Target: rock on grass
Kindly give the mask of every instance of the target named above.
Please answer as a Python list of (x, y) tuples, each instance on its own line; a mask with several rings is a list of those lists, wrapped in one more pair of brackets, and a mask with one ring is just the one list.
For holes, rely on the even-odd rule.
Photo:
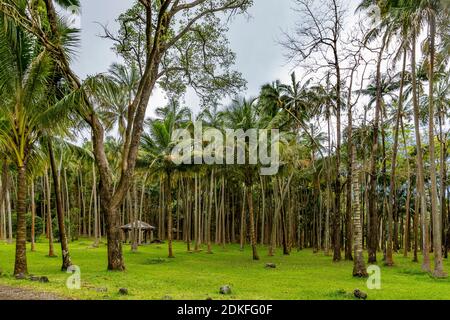
[(354, 290), (354, 294), (355, 298), (362, 300), (366, 300), (367, 299), (367, 295), (366, 293), (359, 290), (360, 289), (355, 289), (357, 290)]
[(42, 283), (48, 283), (49, 281), (48, 277), (44, 276), (42, 276), (39, 278), (39, 282)]
[(219, 293), (223, 295), (227, 295), (231, 294), (232, 290), (231, 292), (231, 287), (229, 285), (225, 285), (221, 287), (219, 291)]
[(119, 294), (122, 295), (128, 295), (129, 293), (127, 288), (120, 288), (119, 290)]

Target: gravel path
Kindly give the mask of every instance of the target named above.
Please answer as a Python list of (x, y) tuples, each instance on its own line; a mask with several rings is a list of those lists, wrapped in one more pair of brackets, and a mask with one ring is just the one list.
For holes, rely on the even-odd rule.
[(15, 287), (4, 286), (0, 285), (0, 300), (66, 300), (62, 298), (50, 293), (33, 291), (33, 290), (26, 289)]

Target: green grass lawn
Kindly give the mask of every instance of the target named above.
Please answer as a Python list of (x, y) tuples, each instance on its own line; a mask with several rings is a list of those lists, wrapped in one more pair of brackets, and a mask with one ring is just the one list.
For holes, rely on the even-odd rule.
[[(187, 253), (184, 243), (174, 243), (175, 259), (167, 259), (167, 249), (165, 244), (141, 246), (138, 253), (131, 253), (128, 245), (124, 247), (124, 252), (127, 272), (106, 272), (106, 247), (102, 243), (98, 249), (89, 248), (92, 242), (86, 238), (70, 245), (73, 262), (81, 268), (82, 290), (68, 290), (65, 285), (68, 274), (59, 271), (61, 258), (46, 258), (48, 244), (38, 243), (36, 252), (28, 252), (29, 274), (47, 276), (51, 283), (37, 283), (26, 280), (16, 280), (12, 277), (15, 245), (0, 243), (0, 267), (3, 271), (0, 281), (0, 285), (20, 286), (80, 299), (163, 299), (166, 295), (176, 299), (196, 299), (203, 300), (209, 297), (213, 299), (272, 299), (276, 300), (331, 299), (352, 299), (349, 293), (358, 288), (368, 293), (368, 299), (450, 299), (450, 279), (439, 280), (431, 278), (428, 274), (421, 272), (420, 265), (412, 263), (410, 258), (404, 258), (399, 255), (395, 257), (396, 267), (382, 267), (382, 290), (367, 290), (366, 280), (352, 278), (352, 262), (333, 263), (330, 257), (325, 257), (322, 253), (314, 254), (311, 250), (295, 251), (289, 256), (283, 256), (279, 251), (275, 257), (268, 257), (266, 248), (259, 248), (261, 261), (252, 261), (250, 246), (241, 252), (238, 246), (214, 247), (214, 253), (209, 255), (205, 252)], [(232, 295), (224, 297), (218, 293), (219, 287), (227, 284), (232, 287)], [(129, 290), (129, 296), (119, 296), (118, 289), (123, 287)], [(277, 269), (266, 269), (264, 264), (269, 262), (277, 265)], [(450, 272), (450, 263), (445, 261), (445, 269)]]

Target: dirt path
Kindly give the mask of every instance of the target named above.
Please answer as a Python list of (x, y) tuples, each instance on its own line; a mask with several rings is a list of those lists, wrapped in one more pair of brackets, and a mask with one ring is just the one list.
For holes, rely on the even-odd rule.
[(0, 300), (65, 300), (65, 299), (51, 293), (32, 291), (34, 290), (25, 289), (16, 287), (12, 287), (0, 285)]

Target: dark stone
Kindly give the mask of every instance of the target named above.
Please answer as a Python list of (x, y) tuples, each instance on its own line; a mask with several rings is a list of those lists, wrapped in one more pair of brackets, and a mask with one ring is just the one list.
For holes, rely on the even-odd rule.
[(128, 295), (129, 293), (127, 288), (120, 288), (119, 290), (119, 294), (122, 295)]
[(367, 299), (367, 295), (366, 293), (359, 290), (359, 289), (355, 289), (357, 290), (354, 290), (354, 294), (355, 298), (365, 300)]
[(222, 286), (219, 291), (220, 294), (227, 295), (231, 294), (231, 287), (227, 285), (223, 286)]
[(15, 279), (19, 280), (23, 280), (26, 279), (26, 275), (24, 273), (20, 273), (15, 275)]
[(48, 277), (44, 276), (41, 276), (39, 280), (39, 282), (44, 283), (48, 283), (49, 281)]
[(264, 267), (274, 269), (276, 268), (276, 264), (272, 263), (266, 263), (266, 266)]
[(207, 297), (206, 299), (207, 301), (211, 301), (214, 300), (210, 297)]
[(31, 275), (29, 278), (29, 280), (34, 282), (38, 282), (40, 281), (40, 277), (39, 276), (35, 276)]

